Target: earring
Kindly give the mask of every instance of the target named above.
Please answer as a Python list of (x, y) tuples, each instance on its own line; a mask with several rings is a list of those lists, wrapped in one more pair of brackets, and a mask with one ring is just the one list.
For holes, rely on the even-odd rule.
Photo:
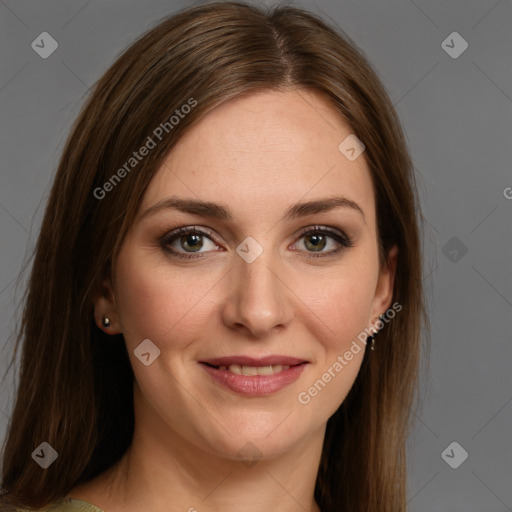
[(371, 345), (370, 348), (373, 352), (375, 349), (375, 335), (370, 335), (372, 336), (367, 337), (367, 344), (369, 340), (371, 341)]
[(109, 327), (111, 323), (110, 319), (108, 317), (104, 316), (103, 315), (102, 321), (102, 325), (105, 327)]

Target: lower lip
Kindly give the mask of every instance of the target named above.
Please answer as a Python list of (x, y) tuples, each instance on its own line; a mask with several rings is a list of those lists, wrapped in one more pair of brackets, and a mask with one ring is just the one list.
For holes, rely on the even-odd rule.
[(231, 390), (245, 396), (265, 396), (277, 392), (297, 380), (300, 375), (308, 363), (304, 363), (294, 366), (272, 375), (262, 375), (250, 376), (240, 375), (224, 370), (220, 370), (202, 363), (201, 365), (211, 377)]

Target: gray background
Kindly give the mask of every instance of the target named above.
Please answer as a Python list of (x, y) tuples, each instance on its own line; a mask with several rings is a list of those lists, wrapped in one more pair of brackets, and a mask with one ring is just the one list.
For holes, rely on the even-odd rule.
[[(512, 173), (512, 2), (487, 0), (471, 1), (354, 0), (293, 2), (335, 22), (359, 45), (382, 79), (402, 120), (420, 183), (421, 202), (429, 227), (425, 237), (425, 276), (432, 326), (431, 372), (422, 374), (423, 409), (409, 442), (409, 511), (512, 511), (512, 325), (512, 276), (509, 268), (512, 256)], [(24, 278), (17, 278), (35, 244), (45, 203), (65, 140), (87, 91), (129, 43), (164, 17), (192, 2), (116, 0), (50, 1), (5, 0), (0, 2), (0, 158), (0, 334), (1, 338), (0, 369), (2, 376), (12, 350), (11, 334), (19, 316), (16, 307), (23, 291)], [(11, 371), (0, 387), (0, 435), (3, 440), (13, 400), (15, 376)], [(33, 40), (44, 30), (57, 40), (60, 47), (47, 59), (43, 59), (30, 47)], [(455, 440), (470, 454), (467, 460), (455, 470), (440, 455)], [(468, 49), (454, 60), (441, 44), (455, 30), (468, 42)], [(457, 447), (448, 455), (456, 463), (462, 451)], [(459, 42), (446, 43), (459, 49)]]

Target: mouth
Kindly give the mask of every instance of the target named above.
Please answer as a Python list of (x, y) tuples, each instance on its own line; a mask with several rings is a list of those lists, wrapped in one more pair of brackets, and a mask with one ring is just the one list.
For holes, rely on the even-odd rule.
[(258, 359), (242, 356), (233, 356), (200, 361), (201, 365), (205, 370), (215, 381), (228, 388), (236, 393), (248, 396), (262, 396), (274, 393), (295, 381), (310, 362), (299, 358), (284, 356), (270, 356)]
[(278, 365), (256, 366), (251, 366), (235, 364), (228, 365), (212, 365), (208, 363), (200, 363), (221, 371), (227, 371), (234, 374), (247, 376), (266, 375), (273, 375), (289, 369), (289, 368), (307, 364), (306, 362), (295, 365)]
[(296, 366), (310, 363), (307, 360), (295, 357), (287, 356), (274, 355), (261, 358), (254, 358), (246, 356), (233, 356), (208, 359), (200, 363), (221, 370), (230, 372), (239, 375), (253, 376), (258, 375), (272, 375)]

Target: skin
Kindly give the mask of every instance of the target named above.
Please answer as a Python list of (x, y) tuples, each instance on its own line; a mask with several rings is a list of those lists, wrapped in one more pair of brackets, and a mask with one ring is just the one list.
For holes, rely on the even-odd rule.
[[(114, 282), (105, 281), (95, 300), (96, 324), (110, 334), (123, 332), (135, 375), (134, 402), (136, 423), (133, 444), (118, 464), (92, 481), (73, 489), (68, 495), (92, 503), (106, 511), (223, 511), (254, 512), (277, 510), (288, 512), (319, 511), (313, 493), (327, 421), (345, 399), (358, 373), (364, 355), (364, 348), (305, 406), (296, 399), (326, 372), (365, 328), (370, 328), (391, 304), (397, 254), (396, 246), (389, 254), (388, 264), (379, 270), (374, 191), (364, 155), (351, 162), (338, 150), (339, 143), (352, 132), (322, 96), (309, 91), (264, 92), (235, 99), (216, 109), (182, 137), (148, 187), (138, 217), (126, 237), (114, 269)], [(272, 395), (247, 398), (221, 386), (208, 375), (197, 361), (228, 355), (266, 356), (271, 354), (290, 355), (311, 361), (296, 381)], [(216, 240), (203, 237), (198, 259), (182, 260), (163, 251), (159, 238), (182, 225), (209, 228)], [(143, 211), (171, 195), (221, 203), (230, 209), (234, 220), (217, 220), (168, 208), (143, 218)], [(324, 198), (340, 194), (358, 203), (365, 215), (347, 207), (280, 222), (286, 208), (298, 202)], [(339, 245), (329, 236), (316, 259), (311, 236), (300, 237), (300, 229), (318, 225), (340, 230), (353, 239), (353, 246), (328, 256)], [(162, 351), (148, 367), (135, 358), (134, 349), (148, 338)], [(264, 253), (248, 264), (235, 250), (248, 235), (262, 246)], [(236, 455), (248, 441), (258, 448), (258, 461), (249, 467)], [(171, 246), (180, 253), (198, 255), (178, 235)], [(110, 328), (100, 326), (103, 314), (112, 319)]]

